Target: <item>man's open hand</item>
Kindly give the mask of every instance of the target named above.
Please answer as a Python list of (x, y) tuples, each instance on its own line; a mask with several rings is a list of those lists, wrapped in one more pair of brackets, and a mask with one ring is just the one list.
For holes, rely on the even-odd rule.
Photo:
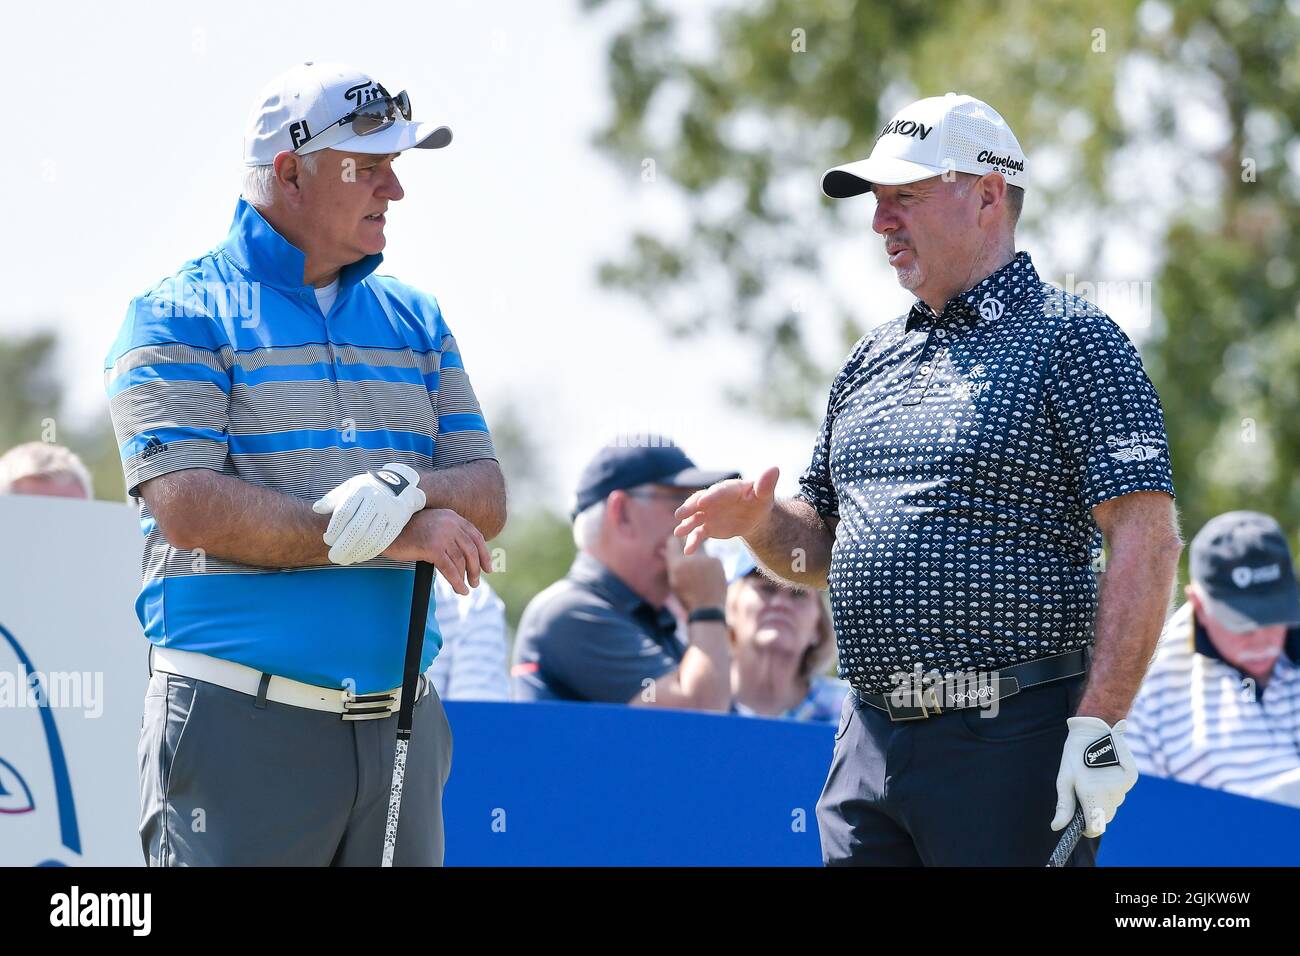
[(683, 552), (691, 556), (706, 538), (724, 539), (747, 535), (768, 518), (774, 506), (774, 493), (780, 470), (772, 466), (755, 481), (736, 479), (725, 480), (691, 495), (676, 512), (675, 516), (680, 522), (673, 532), (676, 537), (688, 537)]

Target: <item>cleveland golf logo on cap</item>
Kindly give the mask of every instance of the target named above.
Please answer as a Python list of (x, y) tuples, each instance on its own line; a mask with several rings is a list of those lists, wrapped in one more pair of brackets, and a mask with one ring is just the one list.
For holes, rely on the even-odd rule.
[(1010, 170), (1020, 172), (1024, 171), (1024, 162), (1007, 155), (998, 155), (990, 150), (983, 150), (977, 156), (977, 162), (988, 164), (1003, 172)]

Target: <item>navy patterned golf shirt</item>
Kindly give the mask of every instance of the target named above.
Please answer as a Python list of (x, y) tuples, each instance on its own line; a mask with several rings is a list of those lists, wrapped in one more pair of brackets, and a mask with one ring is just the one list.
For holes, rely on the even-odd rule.
[(1011, 262), (947, 304), (939, 316), (919, 299), (909, 312), (874, 329), (860, 340), (831, 386), (828, 409), (799, 493), (825, 518), (838, 518), (829, 581), (842, 677), (868, 692), (889, 692), (902, 672), (990, 670), (1092, 645), (1097, 596), (1093, 561), (1102, 539), (1090, 509), (1111, 498), (1146, 489), (1174, 495), (1162, 408), (1135, 348), (1122, 330), (1096, 306), (1040, 280), (1028, 254), (1020, 251)]

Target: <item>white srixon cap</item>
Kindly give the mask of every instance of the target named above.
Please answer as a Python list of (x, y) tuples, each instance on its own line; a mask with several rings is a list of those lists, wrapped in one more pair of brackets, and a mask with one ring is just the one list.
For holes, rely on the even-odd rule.
[(996, 171), (1002, 174), (1009, 185), (1023, 187), (1027, 185), (1026, 157), (1006, 121), (989, 105), (968, 95), (950, 93), (915, 101), (897, 113), (881, 131), (868, 159), (835, 167), (823, 174), (822, 190), (829, 198), (847, 198), (868, 192), (873, 184), (900, 185), (941, 175), (950, 170), (981, 175)]
[(390, 93), (366, 73), (344, 64), (309, 61), (288, 70), (271, 80), (260, 92), (249, 114), (244, 141), (244, 162), (246, 166), (270, 165), (279, 152), (294, 150), (305, 143), (304, 154), (328, 147), (347, 152), (378, 154), (397, 153), (409, 148), (439, 148), (447, 145), (453, 136), (449, 127), (406, 120), (400, 116), (389, 126), (367, 135), (321, 137), (319, 143), (307, 142), (365, 103)]

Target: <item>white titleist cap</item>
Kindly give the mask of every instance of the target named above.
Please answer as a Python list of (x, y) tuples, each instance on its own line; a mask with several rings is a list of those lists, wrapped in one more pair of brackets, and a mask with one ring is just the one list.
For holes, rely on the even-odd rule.
[(833, 167), (823, 175), (822, 190), (830, 198), (845, 198), (866, 193), (873, 184), (898, 185), (938, 176), (950, 170), (981, 175), (996, 171), (1002, 174), (1009, 185), (1023, 187), (1027, 184), (1026, 158), (1014, 134), (1000, 115), (991, 106), (971, 96), (949, 93), (944, 96), (921, 99), (905, 107), (883, 127), (868, 159)]
[[(294, 151), (303, 154), (331, 147), (348, 152), (378, 154), (397, 153), (409, 148), (437, 148), (445, 146), (453, 139), (449, 127), (409, 121), (410, 103), (401, 92), (393, 96), (370, 76), (344, 64), (308, 61), (277, 76), (261, 90), (250, 112), (244, 140), (244, 162), (247, 166), (270, 165), (279, 152)], [(358, 135), (351, 122), (340, 125), (339, 121), (368, 104), (375, 115), (386, 115), (389, 121), (365, 135)], [(368, 118), (357, 124), (357, 129), (379, 125)]]

